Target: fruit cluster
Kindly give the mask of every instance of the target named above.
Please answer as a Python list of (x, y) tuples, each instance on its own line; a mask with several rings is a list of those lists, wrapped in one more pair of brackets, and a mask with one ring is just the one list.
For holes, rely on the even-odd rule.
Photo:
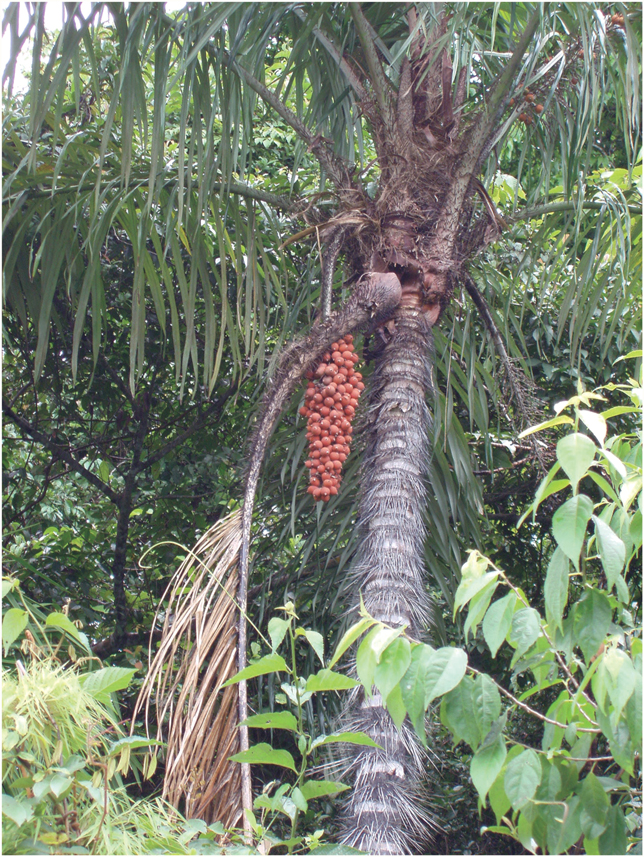
[(354, 352), (353, 337), (348, 333), (344, 338), (332, 343), (330, 351), (324, 354), (320, 363), (314, 371), (307, 372), (308, 385), (305, 395), (305, 402), (298, 412), (308, 418), (306, 437), (309, 441), (309, 458), (305, 463), (310, 471), (310, 483), (307, 491), (318, 501), (328, 501), (331, 496), (337, 494), (341, 479), (342, 464), (349, 453), (352, 430), (351, 424), (359, 396), (364, 388), (361, 374), (354, 369), (360, 357)]

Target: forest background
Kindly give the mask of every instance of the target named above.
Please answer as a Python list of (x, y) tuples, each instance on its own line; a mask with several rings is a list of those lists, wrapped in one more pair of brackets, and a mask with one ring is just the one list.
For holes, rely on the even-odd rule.
[[(207, 31), (250, 38), (244, 27), (272, 34), (263, 42), (262, 79), (299, 116), (313, 118), (334, 141), (336, 150), (359, 170), (366, 194), (375, 194), (379, 179), (376, 148), (367, 121), (349, 112), (347, 92), (317, 79), (302, 46), (314, 30), (299, 31), (296, 17), (245, 4), (205, 4), (201, 13), (168, 12), (177, 23), (171, 40), (157, 3), (93, 13), (91, 26), (75, 3), (66, 13), (84, 36), (69, 40), (44, 29), (36, 6), (7, 5), (2, 28), (12, 48), (3, 80), (3, 262), (5, 273), (3, 380), (3, 642), (9, 682), (42, 663), (53, 645), (55, 659), (86, 677), (112, 667), (97, 695), (110, 736), (128, 725), (160, 632), (172, 576), (198, 538), (240, 506), (249, 435), (283, 344), (312, 325), (321, 301), (321, 242), (315, 231), (289, 242), (305, 225), (296, 201), (325, 205), (325, 187), (316, 153), (265, 102), (235, 88), (199, 41)], [(516, 697), (531, 687), (527, 669), (517, 670), (512, 650), (493, 658), (482, 628), (458, 614), (461, 570), (471, 549), (491, 558), (536, 609), (546, 614), (544, 583), (554, 551), (553, 517), (565, 498), (550, 484), (529, 518), (524, 516), (552, 463), (565, 426), (552, 425), (548, 434), (517, 436), (523, 428), (552, 418), (556, 404), (601, 387), (619, 437), (633, 435), (638, 418), (623, 392), (641, 370), (641, 151), (633, 80), (640, 81), (641, 8), (626, 4), (587, 6), (588, 21), (555, 3), (566, 37), (541, 38), (540, 56), (565, 59), (557, 86), (521, 92), (507, 109), (508, 131), (481, 168), (481, 181), (505, 228), (479, 252), (469, 267), (525, 388), (526, 409), (505, 397), (494, 336), (460, 284), (434, 333), (431, 457), (426, 515), (427, 595), (433, 607), (432, 645), (465, 649), (470, 667), (490, 675)], [(262, 632), (285, 604), (294, 603), (300, 626), (320, 634), (330, 654), (345, 631), (363, 452), (360, 407), (340, 493), (324, 506), (305, 493), (303, 396), (296, 394), (271, 437), (256, 500), (248, 613)], [(77, 734), (74, 753), (90, 771), (97, 811), (80, 824), (60, 811), (77, 774), (52, 771), (55, 730), (26, 749), (32, 720), (12, 729), (22, 737), (6, 748), (22, 776), (9, 778), (5, 819), (16, 854), (36, 843), (47, 852), (107, 847), (105, 837), (125, 836), (119, 847), (207, 850), (221, 833), (216, 823), (185, 825), (162, 802), (118, 803), (160, 790), (164, 767), (135, 756), (151, 746), (141, 738), (90, 750)], [(469, 775), (473, 750), (436, 718), (432, 730), (432, 811), (439, 820), (437, 853), (512, 853), (532, 840), (479, 832), (500, 822), (490, 807), (477, 817), (478, 792)], [(531, 4), (501, 4), (481, 10), (461, 3), (461, 52), (469, 55), (473, 104), (512, 43), (512, 5), (527, 17)], [(633, 639), (641, 617), (640, 538), (631, 539), (615, 621)], [(633, 849), (642, 794), (621, 763), (596, 772), (622, 783), (624, 834)], [(401, 56), (400, 21), (390, 4), (364, 4), (371, 25), (386, 41), (382, 56)], [(321, 847), (314, 831), (336, 836), (333, 805), (326, 800), (307, 806), (297, 848)], [(506, 731), (518, 745), (538, 746), (542, 724), (513, 704)], [(280, 703), (280, 680), (271, 673), (251, 686), (253, 711), (273, 711)], [(14, 90), (12, 72), (35, 38), (37, 49), (27, 94)], [(340, 699), (330, 692), (315, 707), (316, 730), (329, 731), (341, 712)], [(351, 293), (351, 280), (340, 256), (333, 286), (339, 303)], [(613, 70), (614, 89), (593, 90), (600, 55)], [(289, 813), (276, 803), (273, 834), (288, 842)], [(545, 717), (557, 695), (546, 687), (533, 705)], [(316, 671), (313, 648), (297, 662), (300, 676)], [(366, 385), (371, 372), (369, 346), (357, 339)], [(583, 41), (594, 37), (592, 16), (602, 16), (606, 44)], [(335, 4), (327, 4), (328, 29), (346, 26)], [(258, 765), (255, 786), (285, 775)], [(189, 99), (177, 69), (193, 63)], [(262, 652), (261, 639), (251, 630), (250, 658)], [(152, 844), (126, 839), (138, 825)], [(101, 813), (109, 782), (110, 794), (110, 812)], [(589, 494), (606, 487), (587, 478)], [(145, 734), (140, 712), (135, 733)]]

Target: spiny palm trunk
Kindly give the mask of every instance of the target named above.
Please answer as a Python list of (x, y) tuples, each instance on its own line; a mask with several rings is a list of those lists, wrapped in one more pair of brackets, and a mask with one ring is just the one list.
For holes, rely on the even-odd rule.
[[(423, 311), (409, 307), (398, 307), (394, 320), (396, 332), (378, 356), (371, 384), (369, 424), (358, 525), (359, 547), (353, 567), (356, 599), (361, 592), (367, 610), (374, 617), (394, 626), (409, 625), (409, 632), (418, 639), (428, 621), (429, 609), (425, 586), (423, 514), (429, 453), (430, 414), (425, 398), (431, 386), (429, 359), (432, 342), (431, 327)], [(422, 785), (426, 758), (407, 722), (399, 733), (376, 692), (370, 700), (357, 694), (349, 717), (352, 727), (366, 732), (384, 749), (360, 748), (351, 761), (354, 788), (343, 815), (343, 842), (370, 854), (424, 853), (431, 824)]]

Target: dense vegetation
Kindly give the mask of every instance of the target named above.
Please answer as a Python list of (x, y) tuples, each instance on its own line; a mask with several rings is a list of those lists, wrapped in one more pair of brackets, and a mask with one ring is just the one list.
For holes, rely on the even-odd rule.
[[(134, 705), (158, 645), (185, 615), (168, 586), (197, 540), (240, 508), (250, 448), (247, 444), (286, 342), (315, 325), (323, 298), (323, 260), (332, 240), (321, 226), (336, 212), (329, 157), (318, 136), (359, 175), (365, 197), (376, 199), (383, 165), (373, 117), (359, 110), (323, 38), (345, 39), (347, 57), (370, 68), (352, 21), (372, 27), (390, 86), (398, 87), (402, 56), (414, 46), (407, 20), (391, 4), (368, 4), (352, 18), (345, 3), (295, 11), (282, 4), (209, 4), (168, 17), (159, 4), (67, 10), (63, 35), (45, 31), (43, 9), (8, 4), (3, 25), (13, 42), (3, 92), (4, 433), (3, 452), (3, 777), (5, 853), (210, 853), (244, 848), (239, 817), (223, 818), (182, 783), (166, 790), (190, 822), (161, 800), (166, 750), (146, 737), (143, 712)], [(551, 4), (501, 114), (499, 140), (479, 165), (483, 191), (470, 206), (476, 250), (433, 332), (430, 446), (424, 551), (429, 577), (422, 593), (434, 617), (428, 634), (391, 628), (382, 617), (346, 616), (357, 596), (349, 570), (361, 537), (355, 530), (370, 422), (361, 402), (339, 493), (323, 506), (307, 495), (305, 420), (299, 413), (305, 388), (291, 397), (269, 443), (257, 493), (248, 599), (250, 728), (254, 794), (253, 847), (329, 851), (343, 829), (338, 813), (341, 771), (323, 753), (352, 687), (375, 685), (394, 721), (430, 743), (432, 763), (425, 756), (436, 853), (623, 852), (637, 848), (641, 787), (641, 477), (641, 160), (639, 120), (641, 9), (635, 5)], [(534, 14), (533, 4), (443, 4), (418, 13), (426, 34), (445, 10), (444, 34), (459, 36), (449, 74), (469, 73), (465, 116), (473, 117)], [(343, 245), (333, 276), (334, 308), (344, 305), (358, 282), (359, 231)], [(367, 394), (388, 331), (355, 335)], [(241, 78), (252, 71), (294, 113), (282, 116)], [(30, 44), (35, 50), (29, 92), (14, 89), (14, 67)], [(343, 651), (366, 630), (353, 674)], [(191, 618), (172, 656), (192, 650)], [(292, 114), (316, 131), (307, 142), (288, 119)], [(424, 691), (412, 693), (413, 663)]]

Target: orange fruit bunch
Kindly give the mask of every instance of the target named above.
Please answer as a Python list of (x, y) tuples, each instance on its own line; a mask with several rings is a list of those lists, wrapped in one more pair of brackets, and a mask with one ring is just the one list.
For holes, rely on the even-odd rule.
[(308, 418), (306, 436), (309, 441), (309, 457), (305, 463), (310, 472), (310, 483), (307, 491), (318, 501), (328, 501), (330, 497), (337, 494), (341, 479), (342, 464), (349, 454), (353, 419), (358, 399), (364, 387), (361, 374), (354, 369), (360, 357), (355, 353), (352, 335), (348, 334), (332, 344), (330, 351), (324, 354), (317, 368), (306, 373), (308, 381), (304, 404), (299, 410), (300, 414)]

